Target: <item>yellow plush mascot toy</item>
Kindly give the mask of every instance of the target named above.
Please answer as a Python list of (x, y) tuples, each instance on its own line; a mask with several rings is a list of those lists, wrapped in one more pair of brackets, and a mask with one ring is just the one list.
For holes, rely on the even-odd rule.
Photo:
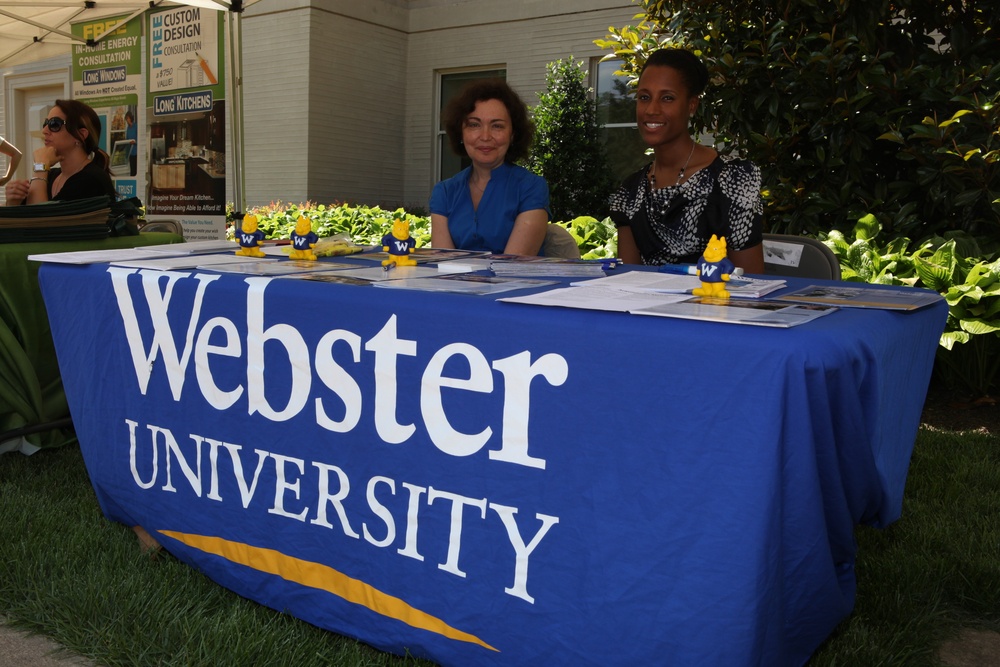
[(726, 299), (730, 297), (729, 293), (725, 288), (725, 284), (730, 278), (736, 266), (727, 258), (727, 247), (725, 238), (712, 234), (703, 254), (696, 264), (697, 274), (701, 281), (701, 287), (693, 289), (692, 293), (698, 296), (714, 297)]
[(251, 257), (265, 257), (264, 252), (260, 249), (259, 243), (265, 239), (265, 234), (258, 229), (258, 218), (251, 214), (245, 216), (242, 221), (240, 229), (237, 235), (240, 247), (234, 254)]
[(383, 251), (388, 252), (389, 257), (382, 262), (383, 268), (390, 268), (394, 266), (411, 266), (416, 264), (416, 260), (410, 256), (413, 252), (415, 247), (415, 241), (409, 234), (409, 222), (398, 218), (394, 220), (391, 233), (384, 235), (382, 239)]
[(293, 247), (289, 254), (291, 259), (306, 260), (316, 260), (317, 256), (314, 251), (314, 249), (319, 239), (318, 235), (312, 231), (311, 222), (306, 216), (300, 216), (297, 221), (294, 231), (290, 235)]

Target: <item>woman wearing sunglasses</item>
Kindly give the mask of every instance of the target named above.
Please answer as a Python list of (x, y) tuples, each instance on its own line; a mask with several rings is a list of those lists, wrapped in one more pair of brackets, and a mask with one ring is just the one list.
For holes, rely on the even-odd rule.
[(107, 195), (116, 198), (115, 188), (109, 171), (110, 157), (99, 148), (101, 121), (91, 107), (77, 100), (57, 100), (42, 128), (44, 146), (34, 151), (33, 173), (29, 179), (10, 181), (5, 187), (6, 205), (35, 204), (52, 200), (65, 201)]

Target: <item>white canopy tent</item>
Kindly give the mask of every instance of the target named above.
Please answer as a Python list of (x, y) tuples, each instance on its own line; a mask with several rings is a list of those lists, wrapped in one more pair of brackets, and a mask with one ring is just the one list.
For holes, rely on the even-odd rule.
[[(121, 25), (150, 9), (186, 5), (226, 12), (225, 26), (229, 51), (226, 66), (231, 95), (230, 108), (230, 127), (232, 147), (234, 201), (239, 214), (245, 209), (243, 165), (244, 167), (241, 15), (244, 8), (259, 0), (46, 0), (18, 1), (0, 0), (0, 67), (10, 66), (66, 53), (75, 44), (95, 45)], [(87, 41), (71, 34), (71, 23), (124, 14), (125, 18)]]

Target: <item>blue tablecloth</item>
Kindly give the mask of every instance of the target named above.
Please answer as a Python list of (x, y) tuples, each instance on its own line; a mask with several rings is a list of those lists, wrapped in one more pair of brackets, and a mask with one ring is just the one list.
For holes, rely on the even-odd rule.
[(883, 526), (899, 518), (906, 474), (935, 350), (948, 309), (943, 301), (911, 313), (848, 309), (788, 330), (499, 303), (489, 298), (205, 273), (46, 265), (39, 273), (73, 419), (99, 501), (108, 518), (147, 529), (172, 553), (248, 598), (392, 652), (407, 652), (449, 665), (801, 665), (853, 606), (855, 587), (853, 527), (860, 522)]

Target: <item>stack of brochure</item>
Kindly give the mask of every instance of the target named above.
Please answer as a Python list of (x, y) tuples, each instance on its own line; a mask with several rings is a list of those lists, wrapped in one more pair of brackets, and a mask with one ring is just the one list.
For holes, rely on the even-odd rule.
[[(489, 257), (490, 253), (486, 251), (474, 251), (454, 249), (424, 247), (415, 249), (408, 256), (417, 264), (427, 264), (460, 260), (466, 260), (479, 257)], [(352, 255), (354, 258), (381, 262), (392, 257), (387, 251), (375, 251)]]
[(495, 294), (515, 290), (540, 287), (555, 284), (550, 281), (512, 277), (460, 274), (454, 274), (437, 277), (423, 277), (389, 280), (373, 283), (376, 287), (444, 292), (478, 295), (484, 295)]
[(496, 276), (539, 276), (562, 277), (595, 277), (604, 276), (606, 271), (613, 269), (620, 265), (621, 261), (617, 259), (605, 259), (591, 260), (543, 257), (524, 257), (504, 255), (499, 255), (491, 257), (490, 268)]
[(942, 295), (929, 290), (898, 286), (878, 288), (865, 284), (839, 285), (813, 285), (785, 294), (776, 299), (783, 301), (805, 304), (828, 305), (840, 307), (869, 308), (892, 310), (915, 310), (940, 300)]
[(629, 292), (601, 287), (568, 287), (521, 296), (500, 298), (499, 301), (532, 305), (578, 308), (645, 315), (783, 328), (795, 327), (838, 310), (836, 306), (802, 305), (775, 301), (747, 299), (723, 299), (677, 294), (642, 292)]
[[(641, 271), (632, 271), (592, 280), (573, 282), (572, 286), (609, 288), (626, 292), (671, 294), (690, 294), (692, 290), (701, 286), (701, 282), (697, 276)], [(733, 277), (725, 286), (731, 297), (742, 298), (759, 298), (771, 292), (785, 287), (786, 283), (783, 279), (768, 279), (741, 277)]]

